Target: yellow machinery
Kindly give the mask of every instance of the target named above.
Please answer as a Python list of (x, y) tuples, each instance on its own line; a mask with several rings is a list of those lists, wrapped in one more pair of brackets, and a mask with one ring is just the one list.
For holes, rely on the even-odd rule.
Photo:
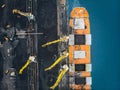
[[(53, 86), (50, 87), (50, 89), (55, 89), (57, 87), (61, 80), (68, 70), (68, 66), (66, 65), (65, 64), (61, 70), (60, 69), (60, 74), (58, 76), (56, 81)], [(49, 67), (45, 69), (45, 71), (49, 70), (53, 68), (64, 59), (68, 57), (69, 55), (69, 53), (65, 52), (63, 52), (63, 55), (62, 55)]]
[(54, 85), (49, 88), (54, 90), (56, 87), (57, 87), (61, 80), (68, 70), (68, 66), (66, 65), (64, 65), (60, 72), (59, 76), (58, 76), (56, 81)]
[(68, 57), (69, 55), (69, 53), (65, 53), (65, 54), (60, 56), (51, 66), (45, 69), (45, 71), (52, 69), (54, 67), (64, 59)]
[(42, 45), (42, 47), (45, 47), (49, 45), (61, 42), (64, 42), (68, 40), (70, 38), (67, 36), (65, 36), (57, 40), (52, 41)]
[(35, 62), (35, 57), (34, 56), (30, 56), (28, 60), (27, 61), (24, 66), (21, 66), (23, 67), (19, 70), (19, 74), (22, 74), (23, 72), (29, 65), (30, 64), (33, 62)]
[(36, 19), (35, 18), (34, 15), (30, 12), (23, 12), (17, 9), (13, 9), (13, 14), (21, 14), (19, 15), (27, 17), (29, 21), (32, 20)]
[(89, 19), (89, 15), (86, 9), (82, 7), (75, 7), (71, 12), (70, 17), (69, 26), (72, 31), (69, 35), (69, 37), (66, 37), (66, 36), (57, 40), (50, 42), (47, 43), (42, 45), (42, 47), (45, 47), (52, 44), (60, 42), (64, 42), (66, 40), (68, 41), (69, 39), (69, 46), (68, 44), (69, 53), (67, 53), (61, 56), (49, 67), (45, 69), (45, 71), (49, 70), (56, 66), (63, 59), (69, 56), (69, 63), (66, 63), (69, 64), (69, 68), (68, 68), (67, 65), (62, 67), (65, 67), (61, 70), (61, 71), (54, 85), (49, 88), (54, 89), (57, 87), (61, 80), (63, 76), (67, 71), (69, 69), (69, 75), (68, 80), (69, 78), (69, 89), (76, 90), (91, 90), (92, 79), (91, 76), (91, 71), (92, 65), (91, 67), (90, 52), (91, 39), (90, 28)]

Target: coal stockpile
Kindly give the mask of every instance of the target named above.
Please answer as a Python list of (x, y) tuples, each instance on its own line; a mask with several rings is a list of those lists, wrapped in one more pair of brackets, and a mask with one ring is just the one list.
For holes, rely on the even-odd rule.
[[(38, 0), (37, 17), (38, 15), (37, 19), (38, 17), (37, 21), (38, 20), (37, 22), (38, 26), (38, 32), (40, 32), (44, 34), (40, 36), (38, 36), (38, 47), (39, 45), (38, 54), (39, 62), (40, 66), (39, 64), (40, 70), (39, 69), (40, 78), (40, 82), (39, 84), (40, 90), (49, 90), (49, 87), (53, 85), (55, 82), (58, 75), (58, 71), (59, 67), (58, 69), (59, 66), (56, 67), (49, 71), (44, 71), (45, 68), (50, 66), (58, 57), (58, 53), (57, 44), (55, 44), (45, 47), (46, 48), (41, 47), (41, 45), (46, 43), (57, 39), (58, 38), (57, 35), (57, 5), (56, 0)], [(57, 88), (55, 89), (57, 90)]]
[[(9, 28), (8, 29), (12, 27), (15, 27), (19, 29), (26, 29), (26, 25), (27, 19), (24, 17), (20, 16), (16, 14), (13, 14), (12, 11), (14, 9), (19, 9), (25, 11), (26, 9), (26, 1), (20, 0), (11, 0), (13, 1), (7, 0), (0, 0), (0, 28), (4, 28), (6, 31), (6, 27), (8, 24)], [(27, 52), (26, 39), (18, 39), (19, 41), (18, 45), (14, 48), (15, 55), (15, 59), (14, 57), (12, 64), (13, 63), (12, 69), (13, 68), (17, 69), (16, 70), (16, 81), (15, 85), (17, 90), (27, 90), (27, 74), (26, 70), (23, 74), (24, 75), (18, 75), (18, 72), (22, 65), (24, 65), (24, 64), (26, 61), (28, 57)], [(1, 85), (0, 86), (0, 90), (8, 90), (8, 88), (5, 88), (8, 86), (3, 86), (2, 81), (3, 83), (3, 74), (4, 74), (3, 70), (4, 72), (3, 65), (4, 67), (3, 62), (5, 63), (3, 58), (1, 54), (1, 53), (0, 53), (0, 65), (1, 63), (0, 67), (1, 65), (0, 72), (0, 81)], [(3, 52), (1, 50), (0, 52)]]
[[(58, 39), (57, 32), (57, 5), (56, 0), (38, 0), (37, 3), (37, 16), (34, 18), (36, 18), (38, 33), (43, 33), (43, 35), (38, 35), (38, 52), (39, 74), (39, 90), (49, 90), (50, 88), (55, 82), (57, 78), (59, 70), (59, 65), (56, 66), (56, 67), (49, 71), (44, 71), (45, 68), (50, 66), (58, 57), (58, 44), (54, 44), (46, 47), (45, 48), (41, 47), (42, 44)], [(7, 0), (0, 0), (0, 27), (5, 29), (6, 31), (6, 26), (10, 26), (8, 27), (10, 28), (14, 27), (20, 30), (27, 31), (29, 22), (27, 18), (18, 14), (13, 14), (12, 11), (13, 9), (17, 9), (22, 11), (25, 12), (26, 10), (26, 1), (24, 0), (11, 0), (13, 1)], [(22, 75), (19, 75), (18, 73), (20, 69), (26, 62), (29, 56), (27, 52), (28, 49), (27, 44), (27, 38), (22, 38), (24, 39), (18, 38), (19, 42), (17, 46), (14, 48), (15, 56), (14, 60), (13, 61), (13, 68), (17, 69), (16, 70), (16, 81), (15, 86), (16, 84), (16, 90), (28, 90), (29, 83), (28, 76), (29, 72), (28, 74), (27, 68)], [(3, 63), (4, 61), (2, 57), (1, 52), (0, 54), (0, 76), (0, 81), (2, 84), (4, 70), (3, 69)], [(5, 89), (1, 83), (1, 87), (0, 90), (8, 90), (7, 88)], [(33, 10), (34, 12), (34, 8), (32, 8)], [(58, 89), (57, 87), (56, 90)]]

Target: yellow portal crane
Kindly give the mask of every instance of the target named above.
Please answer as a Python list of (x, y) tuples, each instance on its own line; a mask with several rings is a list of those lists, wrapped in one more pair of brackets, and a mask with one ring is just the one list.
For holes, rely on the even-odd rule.
[(54, 89), (53, 90), (57, 87), (61, 80), (68, 70), (68, 66), (66, 65), (65, 64), (60, 72), (60, 74), (58, 76), (56, 81), (53, 86), (50, 87), (50, 89)]
[(49, 70), (53, 68), (60, 62), (64, 59), (68, 57), (69, 55), (69, 53), (65, 53), (65, 54), (60, 56), (51, 66), (45, 69), (45, 71)]
[(15, 14), (21, 14), (19, 15), (27, 17), (29, 21), (32, 20), (36, 19), (35, 18), (34, 15), (30, 12), (24, 12), (17, 9), (13, 9), (13, 12), (12, 10), (13, 14), (17, 13)]
[(45, 47), (50, 45), (53, 44), (61, 42), (64, 42), (68, 40), (70, 38), (67, 36), (65, 36), (57, 40), (52, 41), (42, 45), (42, 47)]
[(30, 56), (29, 58), (23, 67), (19, 70), (19, 74), (22, 74), (25, 69), (27, 68), (30, 63), (35, 62), (35, 56)]

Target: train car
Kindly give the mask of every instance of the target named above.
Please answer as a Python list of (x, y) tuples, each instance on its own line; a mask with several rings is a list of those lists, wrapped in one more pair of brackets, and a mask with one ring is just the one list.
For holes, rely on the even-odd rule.
[(90, 58), (91, 54), (90, 52), (91, 38), (90, 29), (89, 16), (88, 12), (85, 8), (81, 7), (76, 7), (71, 11), (69, 23), (70, 31), (71, 31), (69, 37), (69, 88), (73, 90), (91, 90), (92, 79), (91, 76), (91, 62)]

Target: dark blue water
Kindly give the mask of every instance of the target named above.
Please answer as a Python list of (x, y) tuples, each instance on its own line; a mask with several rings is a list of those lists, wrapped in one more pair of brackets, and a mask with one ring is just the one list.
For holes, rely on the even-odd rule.
[(91, 52), (92, 54), (91, 58), (93, 67), (92, 76), (93, 79), (92, 90), (120, 90), (120, 69), (119, 71), (120, 65), (120, 52), (119, 54), (120, 48), (120, 31), (119, 27), (120, 13), (120, 7), (119, 5), (120, 1), (118, 0), (68, 0), (69, 2), (69, 9), (68, 14), (70, 11), (73, 3), (74, 3), (73, 7), (76, 6), (78, 6), (78, 3), (73, 2), (76, 1), (80, 3), (80, 6), (84, 7), (88, 10), (90, 17), (91, 28), (92, 40)]

